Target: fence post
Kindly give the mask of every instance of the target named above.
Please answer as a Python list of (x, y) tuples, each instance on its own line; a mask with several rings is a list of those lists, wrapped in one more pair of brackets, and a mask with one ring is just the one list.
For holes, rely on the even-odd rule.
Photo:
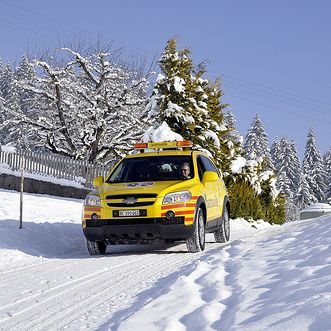
[(19, 229), (22, 229), (23, 227), (23, 200), (24, 182), (24, 171), (23, 158), (21, 154), (21, 161), (20, 159), (21, 165), (21, 173), (20, 190), (20, 212), (19, 225)]

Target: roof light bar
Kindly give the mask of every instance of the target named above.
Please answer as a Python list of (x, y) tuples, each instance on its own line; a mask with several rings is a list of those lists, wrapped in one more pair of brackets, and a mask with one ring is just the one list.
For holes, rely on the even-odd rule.
[(167, 141), (163, 142), (159, 142), (141, 143), (136, 143), (134, 146), (135, 149), (148, 149), (146, 148), (153, 149), (171, 148), (175, 148), (188, 147), (188, 148), (193, 147), (193, 142), (191, 141)]

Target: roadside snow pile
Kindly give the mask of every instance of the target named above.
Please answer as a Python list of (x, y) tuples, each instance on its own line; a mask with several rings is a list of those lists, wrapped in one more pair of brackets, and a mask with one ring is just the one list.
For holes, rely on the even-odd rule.
[(19, 192), (0, 190), (0, 271), (6, 270), (6, 267), (14, 262), (17, 264), (25, 264), (46, 257), (57, 257), (69, 254), (80, 247), (84, 247), (84, 242), (80, 222), (81, 222), (82, 200), (59, 198), (44, 195), (30, 194), (24, 194), (23, 215), (23, 229), (18, 229), (19, 223)]
[(253, 236), (234, 241), (215, 253), (203, 256), (195, 264), (194, 271), (185, 276), (178, 273), (176, 280), (171, 283), (156, 284), (155, 289), (158, 288), (158, 296), (153, 296), (127, 310), (128, 314), (110, 324), (110, 330), (124, 331), (133, 329), (146, 330), (302, 330), (330, 330), (331, 310), (331, 216), (325, 216), (317, 219), (297, 222), (281, 226), (269, 232), (256, 231)]

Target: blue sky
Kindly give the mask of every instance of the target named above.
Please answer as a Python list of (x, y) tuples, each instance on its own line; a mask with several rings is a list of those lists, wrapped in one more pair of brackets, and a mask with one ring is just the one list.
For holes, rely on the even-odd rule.
[(207, 75), (211, 78), (222, 77), (224, 95), (223, 101), (229, 103), (236, 118), (238, 130), (245, 135), (254, 116), (259, 113), (271, 143), (276, 136), (285, 136), (296, 141), (302, 157), (308, 129), (314, 127), (318, 146), (323, 154), (331, 145), (330, 133), (331, 129), (331, 72), (330, 68), (331, 52), (331, 0), (267, 0), (203, 1), (174, 0), (160, 1), (144, 0), (100, 1), (73, 0), (69, 1), (15, 0), (0, 0), (0, 56), (3, 61), (16, 62), (28, 50), (43, 49), (60, 42), (69, 42), (79, 35), (94, 39), (100, 34), (105, 42), (115, 40), (115, 44), (138, 56), (152, 57), (163, 49), (167, 40), (177, 35), (180, 47), (190, 47), (195, 64), (208, 59)]

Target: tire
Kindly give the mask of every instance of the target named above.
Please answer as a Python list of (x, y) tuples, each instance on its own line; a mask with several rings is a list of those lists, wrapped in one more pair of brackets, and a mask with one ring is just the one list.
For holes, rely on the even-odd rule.
[(218, 243), (224, 243), (229, 241), (230, 237), (230, 220), (228, 208), (225, 206), (223, 213), (223, 217), (221, 225), (221, 227), (215, 232), (214, 233), (215, 242)]
[(88, 240), (86, 240), (87, 245), (87, 249), (90, 255), (104, 255), (106, 251), (107, 245), (105, 242), (101, 241), (97, 241), (93, 242)]
[(205, 217), (202, 209), (198, 207), (198, 209), (195, 216), (195, 220), (194, 224), (195, 228), (193, 235), (188, 239), (186, 241), (187, 248), (189, 252), (194, 253), (203, 251), (205, 248)]

